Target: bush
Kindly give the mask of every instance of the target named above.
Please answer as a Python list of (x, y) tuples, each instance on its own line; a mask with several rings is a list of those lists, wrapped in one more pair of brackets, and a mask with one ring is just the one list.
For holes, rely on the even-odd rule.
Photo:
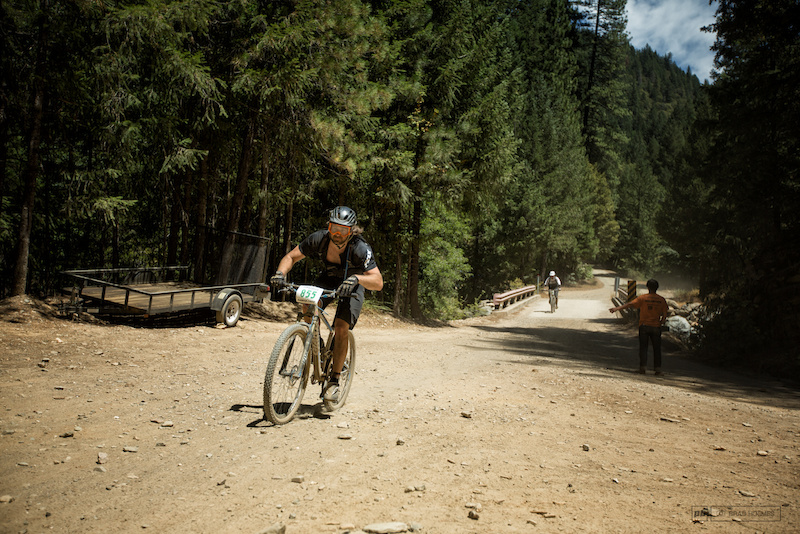
[(698, 355), (705, 360), (739, 370), (759, 374), (768, 374), (776, 377), (800, 380), (800, 357), (796, 352), (796, 347), (788, 347), (772, 337), (772, 326), (767, 319), (768, 315), (752, 299), (740, 298), (733, 298), (729, 295), (722, 306), (719, 301), (712, 304), (710, 313), (700, 322)]
[(593, 276), (593, 269), (591, 265), (584, 263), (579, 263), (576, 267), (573, 273), (570, 273), (566, 279), (571, 283), (578, 283), (591, 280)]

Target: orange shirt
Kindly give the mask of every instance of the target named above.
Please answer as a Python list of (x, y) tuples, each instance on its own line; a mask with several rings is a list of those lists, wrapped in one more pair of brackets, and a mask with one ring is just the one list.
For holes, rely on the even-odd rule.
[(631, 303), (631, 307), (639, 309), (639, 326), (644, 325), (657, 327), (662, 325), (661, 317), (666, 318), (668, 311), (668, 306), (664, 298), (659, 295), (653, 293), (649, 293), (638, 297)]

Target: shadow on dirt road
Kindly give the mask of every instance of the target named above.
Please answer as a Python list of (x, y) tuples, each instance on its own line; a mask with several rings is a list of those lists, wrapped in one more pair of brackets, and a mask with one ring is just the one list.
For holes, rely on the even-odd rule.
[(741, 374), (697, 361), (678, 344), (665, 335), (662, 341), (662, 351), (664, 376), (656, 377), (652, 374), (653, 361), (652, 346), (648, 353), (648, 374), (643, 376), (634, 372), (638, 366), (638, 344), (636, 327), (607, 314), (607, 308), (611, 305), (608, 286), (613, 276), (607, 273), (600, 273), (604, 287), (586, 290), (562, 290), (562, 308), (553, 316), (545, 308), (546, 302), (535, 298), (515, 313), (514, 319), (493, 325), (475, 326), (480, 330), (494, 335), (487, 336), (481, 341), (515, 356), (517, 364), (536, 366), (549, 365), (571, 368), (610, 377), (618, 375), (680, 388), (692, 392), (709, 394), (759, 405), (800, 409), (800, 391), (772, 378)]

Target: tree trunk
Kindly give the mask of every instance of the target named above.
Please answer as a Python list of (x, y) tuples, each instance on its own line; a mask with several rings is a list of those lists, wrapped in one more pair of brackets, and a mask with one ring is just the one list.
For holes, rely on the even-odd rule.
[(201, 162), (199, 180), (195, 201), (196, 208), (194, 258), (194, 281), (201, 284), (205, 283), (205, 259), (208, 230), (207, 225), (207, 206), (210, 160), (212, 153), (210, 149), (208, 154)]
[(112, 268), (116, 269), (120, 267), (120, 252), (119, 223), (116, 219), (111, 222), (112, 228)]
[[(8, 107), (7, 84), (4, 76), (0, 83), (0, 219), (2, 219), (3, 209), (3, 201), (5, 190), (5, 177), (7, 164), (8, 144), (9, 139), (8, 130), (8, 126), (9, 122), (8, 117), (9, 108)], [(0, 53), (5, 54), (5, 46), (3, 45)]]
[(410, 262), (409, 285), (408, 289), (409, 297), (410, 312), (413, 319), (420, 320), (424, 318), (419, 303), (419, 260), (422, 210), (422, 200), (418, 195), (413, 206), (411, 251)]
[(293, 213), (295, 190), (293, 185), (292, 190), (285, 211), (284, 234), (283, 238), (284, 244), (284, 254), (288, 253), (292, 248), (291, 243), (292, 227)]
[(223, 284), (232, 283), (227, 279), (230, 275), (230, 269), (237, 239), (237, 232), (244, 202), (247, 191), (248, 181), (252, 165), (252, 155), (257, 116), (256, 112), (251, 112), (243, 141), (237, 177), (237, 183), (231, 203), (226, 230), (217, 279), (217, 284)]
[(395, 262), (395, 281), (394, 296), (393, 311), (396, 316), (401, 316), (403, 311), (402, 300), (402, 285), (403, 275), (402, 277), (403, 267), (402, 244), (400, 239), (397, 239), (395, 243), (395, 249), (396, 253)]
[(269, 253), (269, 247), (271, 240), (266, 239), (268, 207), (268, 190), (270, 166), (268, 143), (264, 142), (261, 164), (261, 178), (259, 194), (259, 203), (257, 223), (257, 236), (264, 238), (258, 241), (258, 248), (254, 264), (254, 269), (261, 269), (253, 273), (256, 280), (263, 283), (266, 281), (266, 264)]
[(545, 278), (544, 277), (548, 276), (549, 271), (547, 270), (549, 258), (549, 252), (550, 251), (546, 250), (545, 251), (542, 258), (541, 275), (543, 280)]
[[(180, 240), (181, 212), (181, 195), (180, 191), (181, 187), (180, 181), (178, 177), (174, 176), (172, 180), (167, 180), (168, 186), (171, 184), (170, 190), (171, 194), (169, 197), (171, 201), (169, 225), (169, 234), (167, 242), (167, 266), (173, 266), (177, 264), (178, 248)], [(172, 275), (171, 271), (167, 276), (171, 278)]]
[(179, 257), (179, 264), (184, 266), (188, 264), (190, 251), (189, 210), (191, 203), (191, 197), (194, 187), (195, 171), (190, 171), (186, 173), (183, 185), (182, 198), (182, 205), (180, 222), (181, 238)]
[(597, 0), (597, 9), (594, 32), (594, 36), (588, 76), (583, 114), (583, 132), (584, 136), (588, 136), (589, 121), (589, 117), (591, 106), (591, 92), (594, 82), (595, 68), (599, 42), (599, 27), (601, 12), (601, 4), (602, 0)]
[(24, 190), (20, 218), (20, 223), (16, 253), (16, 260), (11, 289), (12, 296), (25, 294), (27, 288), (28, 266), (37, 181), (39, 172), (40, 149), (42, 133), (42, 122), (44, 113), (46, 64), (47, 58), (46, 48), (48, 37), (47, 17), (49, 16), (49, 4), (47, 0), (42, 0), (41, 5), (42, 12), (40, 21), (37, 57), (34, 75), (34, 81), (31, 96), (32, 106), (28, 131), (28, 149), (27, 160), (23, 176)]

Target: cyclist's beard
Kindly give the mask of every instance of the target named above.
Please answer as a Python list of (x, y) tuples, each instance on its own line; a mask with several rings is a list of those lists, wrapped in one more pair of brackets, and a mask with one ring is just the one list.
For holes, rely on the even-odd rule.
[(350, 236), (345, 237), (339, 236), (341, 235), (332, 234), (331, 237), (331, 241), (340, 249), (344, 248), (350, 238)]

